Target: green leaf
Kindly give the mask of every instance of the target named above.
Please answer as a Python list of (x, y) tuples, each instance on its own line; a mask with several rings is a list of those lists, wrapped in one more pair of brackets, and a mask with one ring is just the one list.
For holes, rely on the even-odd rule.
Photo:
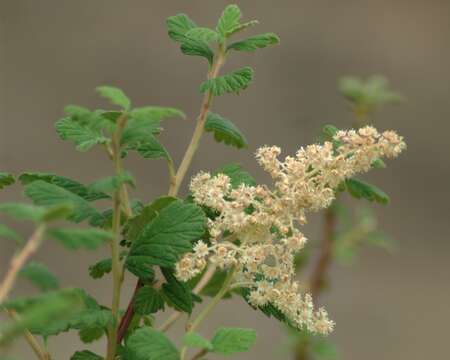
[(132, 355), (130, 359), (137, 360), (179, 360), (180, 358), (179, 352), (173, 344), (163, 333), (148, 327), (144, 327), (135, 331), (128, 339), (126, 343), (126, 349), (128, 353)]
[(403, 96), (389, 88), (389, 83), (386, 78), (378, 75), (374, 75), (364, 80), (360, 78), (351, 76), (342, 77), (339, 81), (338, 86), (339, 90), (342, 94), (345, 97), (359, 107), (359, 111), (366, 112), (370, 112), (375, 108), (382, 105), (399, 103), (405, 100)]
[(152, 265), (147, 262), (145, 258), (141, 258), (133, 257), (132, 258), (128, 257), (125, 266), (126, 269), (140, 279), (146, 282), (150, 282), (154, 280), (155, 274)]
[(111, 197), (104, 193), (94, 191), (88, 187), (74, 180), (65, 177), (50, 173), (32, 172), (27, 172), (20, 175), (18, 179), (23, 185), (27, 185), (35, 181), (40, 180), (44, 181), (51, 184), (56, 185), (69, 191), (77, 195), (87, 201), (93, 201), (103, 199), (108, 199)]
[(173, 306), (176, 310), (184, 312), (191, 314), (193, 306), (193, 301), (191, 293), (191, 289), (184, 283), (177, 280), (173, 273), (173, 270), (166, 268), (160, 268), (167, 282), (162, 285), (162, 291), (169, 305)]
[(185, 34), (190, 30), (196, 27), (196, 25), (187, 15), (183, 14), (178, 14), (167, 18), (166, 23), (168, 29), (168, 33), (170, 38), (176, 41), (181, 41), (185, 38)]
[(42, 291), (54, 290), (59, 288), (59, 282), (57, 278), (49, 271), (47, 267), (40, 263), (34, 261), (27, 264), (20, 270), (19, 275), (20, 276), (28, 279), (32, 282)]
[(150, 286), (142, 286), (138, 291), (134, 299), (133, 305), (136, 313), (140, 315), (147, 315), (155, 313), (160, 310), (164, 309), (164, 298), (160, 295), (159, 291)]
[(215, 171), (214, 174), (222, 173), (226, 175), (230, 178), (232, 188), (237, 188), (240, 184), (245, 184), (249, 186), (256, 186), (256, 182), (254, 178), (248, 172), (244, 170), (240, 164), (235, 163), (231, 163)]
[(75, 121), (69, 117), (66, 117), (56, 122), (55, 127), (58, 134), (62, 140), (68, 140), (74, 142), (76, 146), (77, 150), (84, 152), (88, 150), (94, 146), (100, 144), (105, 144), (111, 141), (103, 135), (101, 129), (96, 128), (88, 125), (83, 125), (82, 123)]
[[(5, 308), (18, 310), (21, 319), (0, 325), (0, 344), (6, 343), (26, 329), (28, 329), (33, 333), (48, 334), (49, 330), (53, 330), (60, 327), (60, 326), (83, 309), (83, 302), (79, 292), (72, 289), (66, 289), (61, 291), (46, 293), (38, 297), (22, 299), (2, 304)], [(66, 326), (62, 331), (67, 330)]]
[(84, 248), (90, 250), (94, 250), (104, 243), (113, 238), (113, 233), (98, 229), (52, 229), (48, 230), (48, 234), (61, 243), (65, 247), (70, 250)]
[(158, 198), (148, 205), (144, 206), (139, 214), (129, 219), (124, 229), (124, 234), (127, 240), (132, 242), (136, 240), (139, 236), (146, 225), (150, 223), (161, 211), (164, 208), (178, 199), (170, 196), (164, 196)]
[(112, 193), (116, 191), (124, 184), (128, 184), (135, 188), (135, 181), (132, 175), (128, 171), (124, 171), (117, 175), (110, 176), (96, 181), (89, 186), (90, 189), (95, 192), (108, 193)]
[(96, 88), (96, 89), (100, 96), (101, 96), (109, 100), (111, 103), (120, 107), (124, 110), (127, 111), (130, 109), (131, 105), (130, 99), (126, 96), (122, 90), (116, 87), (108, 86), (101, 86)]
[(177, 200), (162, 209), (160, 213), (148, 224), (144, 228), (137, 239), (133, 243), (128, 256), (127, 261), (137, 261), (143, 264), (165, 266), (169, 267), (174, 265), (180, 256), (192, 249), (192, 241), (199, 239), (204, 233), (205, 216), (200, 208), (193, 204), (190, 204)]
[(213, 65), (214, 53), (211, 49), (206, 42), (194, 39), (188, 37), (184, 37), (181, 44), (180, 48), (183, 54), (191, 56), (198, 56), (203, 57), (207, 59), (210, 65)]
[(110, 310), (102, 309), (97, 309), (93, 308), (91, 309), (87, 309), (71, 320), (71, 328), (78, 329), (80, 338), (84, 343), (90, 343), (102, 337), (105, 333), (107, 328), (114, 320), (113, 316)]
[(15, 203), (4, 203), (0, 205), (0, 212), (8, 215), (18, 220), (29, 220), (37, 222), (40, 222), (45, 213), (45, 208), (31, 205), (27, 204)]
[(251, 329), (235, 328), (219, 328), (215, 334), (211, 342), (213, 346), (213, 351), (220, 354), (225, 355), (231, 355), (240, 352), (245, 352), (249, 350), (254, 343), (256, 339), (256, 334), (255, 330)]
[(130, 117), (135, 119), (139, 121), (144, 121), (149, 120), (155, 122), (159, 122), (165, 119), (178, 117), (179, 118), (185, 119), (186, 115), (182, 111), (178, 109), (169, 107), (151, 106), (144, 107), (138, 108), (133, 109), (130, 113)]
[(135, 147), (135, 149), (143, 158), (150, 159), (165, 159), (170, 160), (171, 158), (168, 152), (158, 140), (154, 136), (150, 135), (147, 139)]
[(87, 201), (74, 193), (56, 185), (45, 182), (46, 181), (38, 180), (32, 182), (25, 187), (25, 194), (32, 199), (35, 204), (46, 206), (52, 206), (64, 204), (73, 206), (73, 212), (69, 219), (75, 222), (80, 222), (96, 214), (97, 210), (90, 205)]
[(199, 90), (203, 93), (207, 91), (211, 91), (214, 96), (219, 96), (225, 93), (239, 93), (239, 91), (244, 89), (248, 86), (251, 81), (253, 77), (253, 70), (249, 67), (245, 67), (225, 75), (210, 79), (202, 83)]
[(110, 258), (106, 258), (94, 264), (89, 267), (89, 274), (92, 278), (97, 279), (101, 278), (106, 274), (110, 273), (112, 270), (112, 259)]
[(183, 344), (186, 346), (194, 348), (199, 348), (206, 349), (210, 351), (213, 350), (213, 346), (210, 341), (209, 341), (204, 338), (199, 334), (194, 332), (189, 332), (184, 335), (183, 340)]
[(11, 185), (15, 183), (15, 177), (11, 174), (4, 172), (0, 172), (0, 189), (2, 189), (7, 186)]
[(386, 166), (385, 162), (381, 159), (380, 158), (375, 160), (374, 160), (371, 165), (374, 168), (380, 169), (382, 168), (386, 168)]
[(273, 45), (278, 44), (280, 41), (279, 37), (274, 33), (266, 33), (254, 36), (245, 39), (241, 41), (235, 42), (231, 44), (227, 47), (227, 51), (231, 49), (238, 51), (253, 51)]
[(208, 112), (205, 127), (206, 132), (214, 132), (214, 137), (217, 142), (224, 142), (225, 144), (233, 146), (238, 148), (242, 148), (247, 147), (247, 140), (237, 127), (229, 120), (222, 117), (220, 115)]
[(388, 195), (379, 188), (374, 185), (364, 182), (355, 178), (351, 178), (346, 180), (345, 179), (345, 184), (348, 191), (352, 196), (358, 199), (364, 198), (372, 202), (376, 202), (384, 205), (388, 204), (390, 200)]
[(70, 359), (71, 360), (103, 360), (103, 357), (100, 356), (92, 352), (87, 350), (82, 350), (84, 351), (78, 351), (73, 354)]
[(17, 243), (21, 243), (23, 239), (22, 238), (17, 232), (7, 226), (3, 224), (0, 224), (0, 238), (5, 238), (16, 241)]
[(217, 31), (225, 38), (232, 34), (235, 30), (240, 24), (240, 20), (242, 16), (241, 11), (237, 5), (231, 4), (226, 7), (222, 13), (218, 21), (217, 27)]
[(211, 29), (203, 27), (196, 27), (189, 30), (185, 33), (185, 36), (189, 38), (207, 43), (217, 42), (219, 38), (219, 34), (215, 31)]

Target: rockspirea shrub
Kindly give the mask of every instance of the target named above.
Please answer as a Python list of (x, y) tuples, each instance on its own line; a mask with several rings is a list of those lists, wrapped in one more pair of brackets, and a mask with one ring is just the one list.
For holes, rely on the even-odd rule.
[[(277, 34), (267, 33), (234, 40), (258, 21), (242, 22), (239, 7), (229, 4), (222, 13), (215, 29), (197, 26), (187, 15), (181, 14), (167, 18), (168, 36), (178, 44), (183, 54), (204, 58), (207, 64), (207, 78), (199, 86), (203, 99), (190, 143), (180, 164), (175, 164), (169, 152), (158, 139), (163, 121), (169, 118), (186, 118), (180, 109), (155, 106), (135, 107), (122, 90), (109, 86), (99, 86), (96, 91), (113, 105), (111, 110), (91, 110), (81, 106), (69, 105), (64, 110), (65, 116), (56, 122), (56, 132), (61, 139), (73, 143), (78, 151), (86, 152), (94, 148), (101, 148), (112, 164), (112, 174), (87, 185), (54, 173), (25, 172), (17, 176), (4, 172), (0, 173), (0, 189), (18, 182), (32, 203), (1, 203), (0, 212), (16, 220), (31, 221), (36, 226), (27, 240), (7, 225), (0, 224), (0, 236), (17, 241), (17, 247), (0, 287), (0, 305), (11, 320), (0, 325), (0, 344), (6, 356), (9, 344), (18, 336), (24, 336), (39, 360), (51, 359), (51, 348), (46, 346), (48, 339), (66, 331), (77, 331), (81, 342), (88, 344), (106, 337), (107, 346), (103, 355), (82, 349), (66, 357), (75, 360), (173, 360), (200, 359), (212, 353), (220, 357), (250, 350), (256, 338), (256, 330), (240, 328), (219, 328), (212, 334), (200, 335), (200, 326), (223, 298), (238, 297), (248, 304), (249, 311), (255, 310), (285, 324), (292, 331), (324, 336), (333, 331), (335, 324), (325, 309), (315, 304), (315, 296), (320, 288), (324, 271), (323, 263), (317, 278), (303, 284), (297, 283), (298, 260), (309, 241), (301, 229), (309, 213), (334, 208), (338, 193), (348, 192), (355, 197), (385, 203), (388, 197), (378, 188), (355, 178), (356, 174), (384, 166), (383, 158), (394, 158), (406, 148), (403, 139), (392, 130), (380, 132), (368, 124), (367, 116), (382, 104), (399, 100), (399, 95), (388, 90), (384, 79), (372, 78), (367, 83), (355, 78), (344, 78), (340, 86), (358, 118), (364, 120), (349, 130), (339, 130), (329, 125), (323, 128), (321, 142), (298, 148), (295, 154), (282, 157), (279, 146), (261, 146), (256, 152), (255, 160), (272, 178), (271, 184), (258, 184), (250, 174), (237, 164), (228, 164), (217, 170), (200, 172), (191, 178), (187, 198), (179, 197), (180, 186), (188, 182), (186, 175), (203, 136), (211, 135), (220, 143), (240, 149), (247, 148), (246, 138), (234, 123), (211, 110), (213, 99), (226, 94), (240, 93), (250, 85), (254, 71), (248, 66), (222, 74), (220, 72), (227, 58), (242, 52), (256, 51), (280, 43)], [(53, 240), (70, 250), (110, 248), (111, 256), (89, 267), (89, 276), (100, 281), (112, 281), (111, 302), (103, 305), (84, 290), (76, 288), (61, 288), (58, 280), (44, 265), (31, 260), (45, 240)], [(125, 166), (127, 157), (132, 151), (149, 160), (162, 159), (168, 164), (168, 192), (155, 199), (131, 199), (127, 191), (135, 186), (135, 179)], [(31, 280), (41, 292), (34, 296), (11, 298), (10, 293), (18, 277)], [(183, 338), (170, 340), (165, 333), (174, 323), (186, 320), (186, 333)], [(135, 277), (136, 289), (133, 294), (122, 294), (122, 284), (125, 277)], [(153, 315), (159, 312), (171, 313), (163, 323), (156, 322)], [(98, 200), (111, 203), (110, 208), (100, 208)]]

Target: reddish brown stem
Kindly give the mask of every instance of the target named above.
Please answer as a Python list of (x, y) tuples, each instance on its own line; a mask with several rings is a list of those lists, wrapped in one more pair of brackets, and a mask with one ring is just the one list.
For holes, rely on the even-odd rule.
[[(310, 279), (309, 290), (316, 304), (323, 288), (323, 287), (327, 273), (333, 259), (333, 238), (335, 233), (336, 221), (335, 211), (333, 205), (325, 211), (324, 224), (324, 232), (319, 251), (318, 259), (313, 268)], [(295, 350), (295, 360), (308, 360), (308, 342), (304, 343), (299, 343)]]
[(117, 339), (117, 344), (120, 344), (125, 336), (127, 330), (133, 318), (135, 313), (134, 309), (133, 300), (135, 297), (138, 291), (143, 285), (142, 281), (138, 280), (133, 294), (132, 299), (129, 303), (126, 311), (122, 317), (118, 328)]
[(333, 207), (329, 207), (325, 212), (324, 225), (324, 233), (320, 249), (319, 257), (313, 269), (310, 280), (310, 292), (315, 302), (316, 301), (322, 289), (328, 269), (332, 261), (333, 253), (333, 238), (335, 230), (336, 219)]

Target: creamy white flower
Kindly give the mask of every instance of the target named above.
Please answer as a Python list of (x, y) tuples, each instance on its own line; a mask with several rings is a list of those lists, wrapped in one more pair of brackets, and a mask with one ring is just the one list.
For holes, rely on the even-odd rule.
[[(407, 147), (402, 138), (391, 130), (380, 134), (375, 128), (368, 126), (358, 130), (338, 131), (334, 139), (339, 145), (336, 149), (331, 142), (310, 145), (298, 150), (295, 157), (288, 156), (282, 162), (278, 158), (282, 150), (275, 146), (264, 146), (256, 152), (257, 161), (273, 179), (274, 187), (241, 185), (233, 190), (229, 178), (223, 174), (213, 176), (202, 171), (191, 180), (190, 189), (197, 204), (212, 208), (220, 214), (213, 220), (209, 220), (207, 225), (211, 236), (211, 246), (199, 240), (191, 253), (186, 254), (176, 265), (176, 275), (181, 280), (188, 280), (201, 272), (205, 267), (207, 261), (221, 268), (236, 267), (236, 283), (242, 282), (250, 290), (248, 300), (254, 306), (261, 306), (270, 302), (284, 314), (294, 326), (306, 328), (313, 333), (328, 334), (334, 329), (334, 322), (329, 319), (325, 309), (314, 310), (313, 301), (309, 294), (302, 295), (298, 293), (299, 285), (295, 280), (294, 255), (304, 247), (306, 238), (297, 227), (306, 223), (305, 213), (328, 207), (334, 199), (336, 187), (345, 179), (357, 173), (368, 171), (375, 160), (381, 157), (394, 157)], [(239, 246), (234, 242), (239, 239)]]

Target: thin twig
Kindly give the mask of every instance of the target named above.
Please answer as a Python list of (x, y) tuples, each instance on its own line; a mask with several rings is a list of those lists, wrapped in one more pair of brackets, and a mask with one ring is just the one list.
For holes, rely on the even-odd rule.
[(7, 273), (3, 281), (0, 286), (0, 304), (4, 302), (8, 296), (12, 288), (17, 277), (19, 270), (24, 266), (27, 261), (36, 251), (39, 247), (42, 241), (42, 238), (46, 228), (45, 224), (40, 224), (35, 230), (29, 239), (26, 244), (12, 259)]
[(205, 356), (208, 352), (208, 350), (207, 349), (203, 349), (201, 350), (194, 355), (191, 359), (192, 360), (198, 360)]
[[(315, 303), (317, 303), (320, 294), (323, 288), (324, 282), (330, 265), (331, 265), (333, 258), (333, 238), (335, 233), (336, 221), (335, 208), (332, 206), (325, 210), (324, 223), (324, 232), (319, 251), (318, 259), (314, 266), (310, 277), (309, 286), (309, 290)], [(308, 343), (300, 343), (295, 349), (295, 360), (306, 360), (308, 357)]]
[[(43, 349), (38, 341), (31, 332), (27, 329), (26, 328), (23, 332), (26, 341), (32, 349), (38, 359), (43, 360), (51, 360), (51, 355), (44, 349)], [(13, 310), (6, 310), (7, 314), (14, 320), (19, 321), (20, 319), (18, 314)]]

